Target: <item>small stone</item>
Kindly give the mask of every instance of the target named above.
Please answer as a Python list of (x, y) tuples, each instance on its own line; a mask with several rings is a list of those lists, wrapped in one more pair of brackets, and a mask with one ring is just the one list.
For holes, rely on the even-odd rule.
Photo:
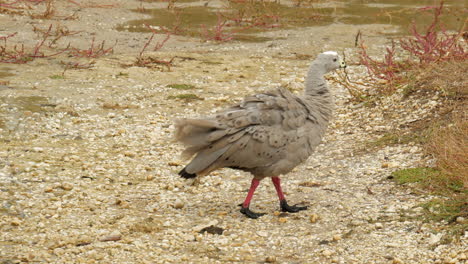
[(328, 257), (332, 255), (334, 253), (329, 250), (326, 249), (322, 251), (322, 255), (326, 257)]
[(444, 234), (441, 233), (437, 234), (431, 234), (430, 239), (429, 237), (428, 243), (431, 245), (436, 245), (441, 239), (443, 235)]
[(382, 229), (383, 228), (383, 224), (381, 223), (375, 223), (375, 228), (378, 229)]
[(66, 251), (62, 248), (55, 248), (53, 251), (54, 254), (58, 256), (63, 255), (65, 252)]
[(222, 234), (224, 231), (224, 229), (216, 226), (210, 225), (212, 226), (206, 227), (204, 228), (199, 231), (200, 235), (201, 234), (206, 232), (207, 233), (213, 234), (222, 235)]
[(136, 156), (136, 153), (134, 152), (129, 151), (125, 151), (124, 154), (126, 157), (131, 157), (132, 158)]
[(179, 200), (175, 202), (174, 207), (176, 209), (182, 209), (184, 207), (184, 203), (181, 201)]
[(455, 259), (453, 259), (449, 257), (448, 257), (444, 259), (444, 264), (454, 264), (458, 261)]
[(64, 183), (59, 187), (62, 188), (64, 190), (65, 190), (69, 191), (73, 189), (73, 185), (69, 183)]
[(456, 258), (458, 254), (457, 253), (456, 251), (451, 251), (450, 253), (450, 257), (455, 258)]
[(49, 193), (53, 191), (53, 187), (49, 186), (45, 188), (44, 191), (44, 192)]
[(14, 226), (18, 226), (22, 223), (21, 222), (19, 219), (15, 219), (11, 221), (11, 225)]
[(311, 223), (315, 223), (317, 222), (319, 218), (318, 215), (314, 214), (311, 214), (309, 218), (309, 219)]
[(342, 239), (342, 236), (338, 234), (337, 234), (333, 236), (333, 241), (338, 241)]
[(34, 147), (31, 149), (35, 152), (42, 152), (45, 150), (41, 147)]
[(286, 223), (287, 222), (287, 218), (283, 217), (281, 217), (277, 220), (281, 223)]
[(394, 258), (393, 257), (392, 264), (402, 264), (403, 263), (402, 260), (401, 260), (398, 258)]
[(268, 236), (268, 232), (264, 231), (257, 231), (257, 235), (261, 236), (262, 237), (267, 237)]
[(461, 260), (466, 260), (467, 259), (467, 255), (465, 253), (461, 253), (458, 255), (458, 259)]
[(272, 256), (269, 256), (265, 258), (265, 262), (268, 263), (276, 263), (277, 259), (276, 261), (276, 257)]
[(149, 181), (151, 181), (155, 178), (154, 175), (150, 174), (146, 176), (146, 180)]
[(172, 161), (168, 162), (168, 165), (171, 166), (179, 166), (180, 164), (180, 163), (175, 161)]
[(121, 233), (118, 231), (113, 231), (111, 234), (103, 236), (98, 240), (102, 242), (112, 241), (116, 241), (121, 240)]
[(465, 218), (461, 216), (460, 216), (456, 218), (456, 222), (459, 223), (464, 223), (465, 222)]

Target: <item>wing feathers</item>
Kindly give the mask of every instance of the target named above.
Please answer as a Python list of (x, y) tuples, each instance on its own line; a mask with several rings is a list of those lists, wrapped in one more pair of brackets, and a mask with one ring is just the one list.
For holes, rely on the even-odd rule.
[[(195, 158), (185, 168), (186, 173), (203, 175), (222, 167), (240, 167), (244, 165), (255, 166), (267, 166), (271, 164), (272, 154), (298, 138), (294, 131), (305, 125), (308, 119), (308, 112), (305, 106), (299, 102), (297, 97), (287, 90), (282, 88), (267, 93), (246, 97), (243, 102), (209, 118), (203, 119), (182, 119), (176, 121), (176, 139), (184, 143), (186, 148), (182, 155), (189, 157), (196, 154)], [(262, 156), (267, 154), (267, 158)]]

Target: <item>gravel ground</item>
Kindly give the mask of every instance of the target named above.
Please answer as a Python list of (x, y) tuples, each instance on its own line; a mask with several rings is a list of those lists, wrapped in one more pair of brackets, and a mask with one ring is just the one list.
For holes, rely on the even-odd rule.
[[(355, 51), (351, 48), (356, 27), (342, 25), (283, 31), (268, 34), (282, 34), (289, 39), (259, 43), (214, 44), (174, 37), (162, 51), (150, 54), (159, 58), (177, 57), (170, 72), (127, 65), (132, 63), (138, 50), (148, 35), (137, 33), (116, 33), (111, 26), (138, 15), (123, 11), (138, 4), (124, 1), (110, 1), (120, 4), (119, 8), (105, 9), (122, 18), (112, 20), (100, 29), (105, 37), (121, 39), (114, 55), (97, 59), (93, 70), (69, 70), (63, 79), (48, 78), (63, 71), (55, 59), (42, 59), (23, 65), (8, 65), (8, 71), (17, 75), (5, 78), (10, 82), (0, 87), (0, 263), (275, 263), (467, 263), (467, 233), (458, 243), (445, 244), (441, 239), (444, 234), (440, 224), (423, 223), (419, 217), (423, 212), (417, 205), (432, 197), (417, 195), (409, 189), (396, 185), (387, 178), (393, 170), (430, 164), (419, 146), (410, 144), (363, 150), (366, 145), (392, 129), (410, 124), (427, 116), (440, 102), (437, 97), (428, 99), (404, 98), (398, 95), (382, 99), (375, 108), (353, 103), (346, 89), (332, 82), (331, 86), (336, 98), (335, 117), (323, 142), (308, 161), (282, 179), (290, 202), (309, 205), (309, 210), (295, 214), (280, 213), (274, 188), (268, 180), (259, 186), (252, 209), (269, 213), (257, 220), (248, 219), (239, 213), (238, 205), (245, 197), (251, 177), (245, 173), (225, 168), (195, 182), (182, 180), (177, 174), (184, 164), (178, 157), (182, 147), (172, 140), (174, 118), (205, 114), (238, 101), (246, 95), (282, 85), (300, 93), (310, 58), (324, 50), (346, 51), (352, 58)], [(74, 21), (66, 22), (77, 28), (101, 25), (100, 10), (86, 9), (81, 18), (89, 24)], [(18, 30), (20, 17), (1, 16), (0, 21), (11, 25), (11, 31)], [(347, 72), (351, 78), (362, 79), (363, 69), (352, 65)], [(187, 101), (170, 97), (190, 92), (204, 99)], [(382, 26), (361, 26), (369, 36), (380, 34)], [(169, 88), (168, 84), (190, 84), (195, 87), (189, 91)], [(376, 38), (373, 43), (378, 46), (386, 40)], [(75, 36), (77, 45), (88, 43)]]

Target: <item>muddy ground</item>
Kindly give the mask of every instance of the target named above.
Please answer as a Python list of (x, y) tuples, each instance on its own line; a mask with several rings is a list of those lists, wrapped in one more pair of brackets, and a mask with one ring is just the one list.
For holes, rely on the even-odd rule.
[[(223, 43), (205, 42), (193, 37), (172, 36), (160, 51), (145, 53), (160, 60), (173, 60), (171, 67), (159, 66), (151, 68), (135, 66), (136, 57), (151, 34), (116, 31), (118, 24), (145, 16), (128, 10), (141, 6), (137, 1), (112, 0), (105, 4), (116, 4), (111, 8), (79, 7), (69, 2), (59, 1), (58, 15), (67, 16), (73, 13), (78, 19), (66, 20), (33, 19), (23, 15), (0, 15), (1, 35), (18, 32), (13, 40), (32, 47), (40, 38), (31, 30), (32, 25), (43, 28), (59, 23), (79, 33), (63, 40), (83, 49), (89, 47), (92, 37), (109, 45), (116, 42), (113, 54), (93, 59), (79, 59), (62, 55), (34, 60), (26, 64), (0, 64), (0, 109), (0, 263), (260, 263), (267, 262), (290, 263), (466, 263), (467, 235), (457, 242), (444, 242), (443, 223), (426, 223), (421, 220), (422, 209), (418, 205), (432, 198), (418, 194), (387, 179), (393, 170), (431, 164), (418, 145), (411, 144), (365, 149), (366, 144), (380, 137), (392, 128), (409, 124), (425, 117), (440, 103), (436, 98), (421, 100), (415, 98), (403, 99), (398, 95), (387, 98), (373, 108), (354, 102), (346, 89), (331, 81), (336, 100), (335, 117), (323, 142), (308, 161), (283, 178), (289, 201), (309, 205), (309, 210), (295, 214), (280, 213), (272, 183), (264, 181), (254, 197), (253, 208), (268, 214), (257, 220), (247, 219), (239, 213), (238, 204), (243, 201), (251, 178), (247, 173), (226, 169), (218, 171), (195, 182), (182, 180), (177, 174), (185, 162), (178, 158), (183, 147), (172, 140), (174, 118), (204, 115), (241, 100), (243, 96), (283, 85), (300, 94), (308, 65), (315, 55), (328, 49), (347, 54), (349, 77), (362, 80), (365, 70), (351, 62), (356, 60), (355, 36), (360, 29), (372, 49), (388, 42), (383, 33), (396, 31), (395, 27), (388, 25), (366, 25), (356, 26), (340, 24), (308, 28), (269, 31), (261, 34), (278, 39), (257, 43), (233, 42)], [(69, 69), (63, 74), (63, 61), (85, 63), (94, 62), (92, 69)], [(200, 233), (202, 229), (213, 225), (222, 229), (222, 234)], [(145, 7), (162, 6), (166, 3), (145, 3)], [(173, 84), (185, 84), (186, 90), (173, 88)], [(181, 94), (199, 97), (189, 101)]]

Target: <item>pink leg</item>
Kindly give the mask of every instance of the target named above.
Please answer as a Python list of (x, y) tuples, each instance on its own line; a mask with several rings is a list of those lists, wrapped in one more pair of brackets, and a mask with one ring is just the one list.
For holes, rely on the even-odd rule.
[(306, 210), (307, 208), (307, 206), (298, 206), (296, 205), (292, 206), (288, 205), (281, 187), (281, 182), (279, 177), (272, 177), (272, 181), (274, 185), (277, 192), (280, 203), (280, 206), (283, 212), (289, 212), (294, 213), (302, 210)]
[(279, 200), (281, 201), (285, 200), (285, 199), (281, 186), (281, 182), (279, 177), (273, 177), (271, 178), (276, 190)]
[(255, 191), (258, 186), (260, 182), (260, 180), (253, 178), (255, 179), (252, 179), (251, 185), (247, 196), (243, 204), (242, 203), (242, 207), (247, 208), (249, 207), (250, 203)]
[(250, 202), (252, 198), (254, 193), (260, 182), (261, 181), (257, 179), (253, 179), (247, 196), (243, 204), (242, 204), (240, 212), (250, 218), (255, 219), (265, 214), (262, 213), (258, 213), (252, 212), (249, 208)]

